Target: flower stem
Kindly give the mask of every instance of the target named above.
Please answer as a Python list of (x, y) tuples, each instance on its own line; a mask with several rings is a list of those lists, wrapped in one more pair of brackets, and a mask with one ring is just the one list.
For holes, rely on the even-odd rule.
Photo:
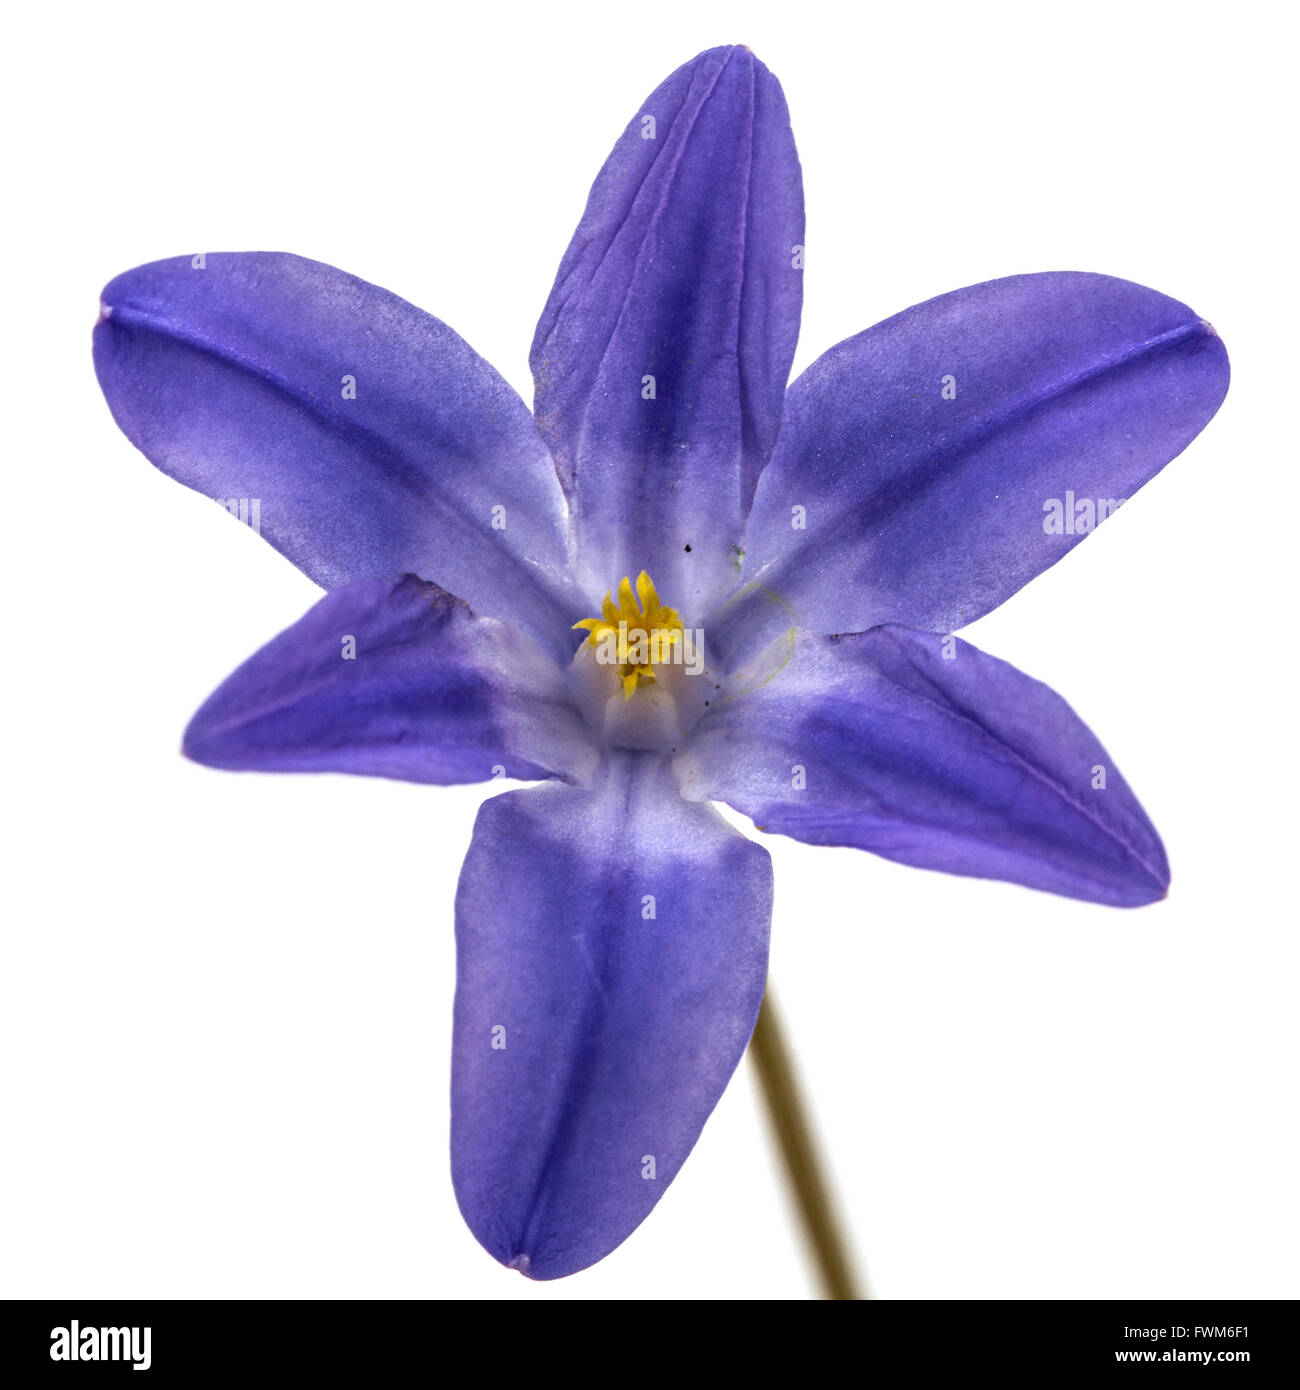
[(807, 1114), (769, 989), (764, 997), (749, 1048), (759, 1076), (768, 1114), (780, 1147), (788, 1179), (827, 1299), (857, 1301), (867, 1296), (858, 1291), (846, 1248), (842, 1239), (807, 1118)]

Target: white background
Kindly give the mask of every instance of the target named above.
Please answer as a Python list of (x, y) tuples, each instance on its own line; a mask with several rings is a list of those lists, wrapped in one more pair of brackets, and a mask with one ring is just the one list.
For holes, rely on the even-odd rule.
[(909, 1298), (1298, 1296), (1294, 751), (1295, 329), (1291, 83), (1294, 39), (1282, 6), (830, 4), (275, 5), (87, 5), (9, 21), (5, 312), (5, 913), (0, 964), (0, 1295), (802, 1299), (812, 1293), (747, 1066), (729, 1090), (682, 1175), (643, 1228), (593, 1271), (542, 1286), (497, 1267), (459, 1221), (446, 1162), (454, 882), (483, 788), (444, 790), (362, 779), (228, 776), (185, 763), (176, 752), (183, 723), (220, 678), (314, 601), (314, 586), (247, 529), (154, 471), (114, 428), (90, 369), (90, 330), (101, 284), (130, 265), (198, 250), (293, 249), (383, 284), (449, 321), (530, 400), (526, 349), (556, 266), (607, 148), (661, 77), (708, 45), (745, 41), (783, 80), (803, 161), (809, 222), (804, 331), (795, 371), (843, 337), (932, 294), (1013, 272), (1082, 268), (1125, 276), (1184, 299), (1220, 329), (1235, 367), (1229, 400), (1203, 436), (1098, 534), (966, 635), (1062, 691), (1108, 744), (1166, 839), (1175, 876), (1169, 901), (1131, 914), (770, 838), (778, 879), (772, 971), (855, 1244), (877, 1295)]

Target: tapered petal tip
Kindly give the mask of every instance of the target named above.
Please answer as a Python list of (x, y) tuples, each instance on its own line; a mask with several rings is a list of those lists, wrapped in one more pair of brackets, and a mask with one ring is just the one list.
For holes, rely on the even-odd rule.
[(211, 737), (211, 731), (204, 728), (201, 719), (204, 711), (201, 709), (188, 724), (182, 736), (180, 748), (181, 755), (188, 760), (200, 765), (215, 768), (223, 767), (220, 755), (220, 739)]
[(1171, 873), (1163, 845), (1153, 825), (1143, 816), (1153, 844), (1153, 858), (1136, 863), (1134, 875), (1130, 885), (1130, 897), (1116, 901), (1111, 905), (1134, 908), (1149, 906), (1165, 900), (1169, 894), (1171, 883)]
[(729, 45), (718, 45), (700, 52), (683, 66), (688, 67), (703, 63), (724, 64), (732, 60), (749, 61), (759, 66), (763, 66), (752, 50), (746, 44), (731, 44)]
[(183, 758), (205, 767), (227, 770), (241, 770), (247, 766), (238, 756), (239, 742), (240, 709), (229, 697), (229, 680), (216, 689), (192, 716), (182, 733), (180, 751)]
[(780, 88), (779, 81), (766, 63), (746, 44), (735, 44), (715, 47), (701, 52), (685, 66), (690, 67), (705, 63), (725, 67), (734, 65), (734, 72), (738, 74), (747, 70), (769, 83), (779, 92)]
[(216, 699), (225, 690), (224, 684), (193, 716), (182, 734), (180, 752), (185, 759), (206, 768), (224, 771), (276, 770), (272, 768), (260, 769), (258, 761), (250, 752), (241, 736), (242, 728), (238, 710), (231, 707), (229, 701)]

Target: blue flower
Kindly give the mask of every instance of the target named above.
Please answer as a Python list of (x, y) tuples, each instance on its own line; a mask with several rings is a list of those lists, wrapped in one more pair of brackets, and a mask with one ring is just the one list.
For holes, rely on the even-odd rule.
[(705, 51), (673, 74), (644, 102), (600, 172), (535, 334), (535, 413), (446, 325), (386, 292), (317, 262), (264, 252), (180, 258), (131, 270), (107, 286), (94, 352), (101, 384), (120, 428), (163, 471), (215, 499), (245, 499), (265, 538), (329, 592), (220, 686), (189, 724), (184, 749), (195, 761), (226, 769), (359, 773), (441, 784), (514, 777), (542, 782), (482, 805), (458, 886), (452, 1166), (464, 1218), (495, 1258), (540, 1279), (564, 1276), (603, 1258), (644, 1219), (685, 1160), (747, 1045), (764, 988), (772, 894), (769, 854), (730, 828), (710, 803), (728, 802), (768, 831), (1120, 906), (1162, 898), (1169, 874), (1160, 839), (1101, 744), (1047, 687), (951, 635), (1050, 566), (1193, 439), (1226, 394), (1228, 362), (1215, 332), (1177, 300), (1114, 278), (1070, 272), (1017, 276), (958, 291), (917, 306), (832, 348), (786, 390), (801, 305), (804, 228), (799, 164), (779, 83), (745, 48)]

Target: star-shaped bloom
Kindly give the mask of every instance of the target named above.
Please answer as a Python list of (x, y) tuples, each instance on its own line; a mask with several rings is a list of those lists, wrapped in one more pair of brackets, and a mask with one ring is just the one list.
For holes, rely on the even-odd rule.
[(768, 852), (727, 825), (710, 802), (727, 802), (771, 832), (1124, 907), (1163, 897), (1169, 872), (1158, 835), (1096, 737), (1051, 689), (953, 636), (1053, 563), (1195, 438), (1226, 394), (1228, 361), (1214, 331), (1182, 303), (1126, 281), (1082, 272), (1016, 276), (941, 295), (834, 346), (787, 389), (801, 303), (804, 234), (800, 169), (779, 83), (745, 48), (708, 50), (672, 74), (638, 110), (598, 176), (535, 333), (535, 412), (446, 325), (391, 294), (327, 266), (285, 254), (215, 254), (155, 262), (109, 284), (94, 342), (97, 372), (118, 425), (161, 470), (259, 523), (261, 535), (329, 592), (224, 682), (195, 716), (184, 738), (189, 757), (220, 769), (362, 773), (432, 783), (535, 779), (482, 804), (458, 887), (451, 1170), (465, 1220), (496, 1258), (539, 1279), (567, 1275), (605, 1256), (644, 1219), (684, 1162), (747, 1045), (764, 989), (772, 892)]

